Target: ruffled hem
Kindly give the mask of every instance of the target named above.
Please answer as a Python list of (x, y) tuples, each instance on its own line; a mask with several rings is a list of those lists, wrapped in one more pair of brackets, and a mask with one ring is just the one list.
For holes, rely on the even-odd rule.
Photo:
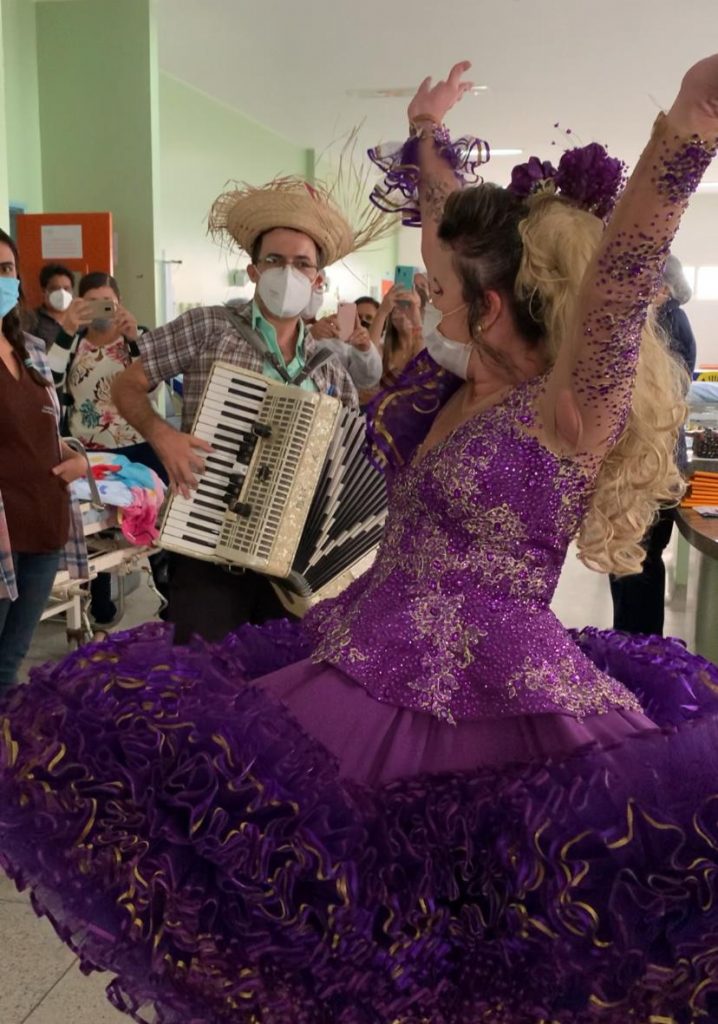
[[(0, 751), (0, 847), (3, 864), (20, 885), (34, 888), (34, 902), (81, 957), (84, 967), (117, 973), (109, 992), (114, 1005), (151, 1024), (276, 1024), (478, 1024), (596, 1024), (674, 1020), (677, 1024), (718, 1019), (718, 781), (715, 765), (717, 721), (684, 708), (684, 725), (641, 734), (623, 743), (523, 764), (413, 777), (373, 788), (340, 779), (336, 760), (259, 686), (248, 683), (243, 661), (267, 653), (276, 668), (303, 649), (297, 625), (278, 624), (219, 645), (172, 649), (167, 629), (151, 624), (35, 672), (31, 686), (16, 689), (5, 702)], [(597, 632), (589, 640), (607, 658), (622, 645)], [(697, 696), (706, 664), (686, 654)]]

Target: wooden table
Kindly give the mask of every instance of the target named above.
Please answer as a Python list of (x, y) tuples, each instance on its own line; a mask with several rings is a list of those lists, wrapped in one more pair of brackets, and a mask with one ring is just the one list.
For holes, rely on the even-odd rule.
[(681, 534), (700, 554), (696, 616), (696, 633), (695, 642), (697, 652), (718, 665), (718, 518), (702, 518), (694, 509), (678, 508), (676, 518), (677, 525)]

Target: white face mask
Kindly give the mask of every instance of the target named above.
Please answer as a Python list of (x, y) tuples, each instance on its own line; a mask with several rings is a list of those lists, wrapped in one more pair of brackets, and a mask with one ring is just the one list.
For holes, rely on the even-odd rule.
[(325, 297), (324, 292), (320, 292), (313, 290), (310, 300), (306, 307), (302, 310), (301, 314), (302, 318), (309, 320), (315, 319), (321, 308), (324, 302)]
[(281, 319), (288, 319), (300, 316), (310, 301), (313, 289), (311, 280), (291, 266), (281, 268), (272, 268), (263, 272), (257, 285), (257, 292), (271, 314)]
[(66, 289), (55, 289), (47, 294), (48, 305), (54, 310), (62, 312), (68, 309), (73, 300), (72, 293)]
[(437, 364), (463, 379), (467, 379), (468, 367), (472, 351), (471, 344), (450, 339), (443, 336), (438, 330), (439, 325), (443, 319), (464, 308), (465, 304), (445, 315), (430, 303), (426, 304), (423, 317), (423, 334), (427, 350)]

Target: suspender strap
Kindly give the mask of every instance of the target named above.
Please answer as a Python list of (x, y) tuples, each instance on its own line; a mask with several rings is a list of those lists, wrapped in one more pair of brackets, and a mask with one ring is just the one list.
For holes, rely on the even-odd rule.
[(331, 352), (323, 350), (315, 353), (295, 376), (290, 375), (285, 365), (270, 348), (265, 338), (247, 323), (245, 319), (234, 310), (227, 306), (221, 307), (233, 327), (263, 360), (268, 361), (285, 383), (297, 386), (331, 358)]

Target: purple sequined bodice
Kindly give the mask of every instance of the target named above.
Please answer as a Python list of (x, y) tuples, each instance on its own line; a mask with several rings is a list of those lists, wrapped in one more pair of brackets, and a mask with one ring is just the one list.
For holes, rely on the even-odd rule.
[(569, 542), (576, 533), (590, 496), (592, 481), (577, 461), (557, 458), (524, 430), (533, 418), (532, 406), (544, 378), (537, 378), (516, 388), (505, 401), (466, 423), (417, 463), (398, 470), (390, 480), (390, 510), (385, 535), (373, 568), (336, 599), (316, 607), (306, 622), (317, 643), (314, 657), (337, 665), (381, 701), (427, 712), (446, 720), (526, 713), (561, 712), (582, 716), (617, 707), (640, 709), (634, 697), (582, 655), (549, 608)]

